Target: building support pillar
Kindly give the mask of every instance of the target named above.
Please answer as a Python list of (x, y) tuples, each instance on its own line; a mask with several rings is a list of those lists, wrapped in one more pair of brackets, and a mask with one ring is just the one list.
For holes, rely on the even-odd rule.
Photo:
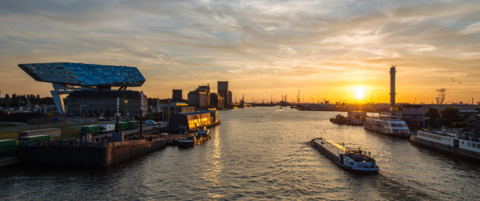
[(58, 113), (59, 114), (63, 115), (65, 112), (65, 108), (63, 99), (63, 95), (72, 93), (72, 91), (57, 91), (53, 90), (52, 92), (51, 90), (51, 94), (56, 106)]

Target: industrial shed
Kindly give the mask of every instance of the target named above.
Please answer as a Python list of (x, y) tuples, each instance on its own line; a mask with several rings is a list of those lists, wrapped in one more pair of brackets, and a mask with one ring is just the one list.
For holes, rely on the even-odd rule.
[(167, 129), (167, 130), (172, 131), (189, 130), (193, 130), (203, 126), (208, 126), (219, 121), (218, 119), (219, 117), (218, 111), (195, 111), (197, 112), (183, 113), (175, 114), (170, 116), (169, 123)]

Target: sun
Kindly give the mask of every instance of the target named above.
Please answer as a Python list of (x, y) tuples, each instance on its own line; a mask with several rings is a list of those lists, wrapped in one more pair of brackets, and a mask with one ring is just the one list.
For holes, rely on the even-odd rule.
[(357, 99), (361, 99), (365, 97), (365, 88), (361, 87), (356, 87), (354, 88), (355, 96)]

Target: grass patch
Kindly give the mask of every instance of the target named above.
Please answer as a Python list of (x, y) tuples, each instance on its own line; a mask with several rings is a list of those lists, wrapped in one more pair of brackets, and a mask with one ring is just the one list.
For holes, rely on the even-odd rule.
[[(62, 137), (58, 139), (66, 139), (75, 138), (80, 136), (79, 133), (81, 126), (86, 125), (91, 125), (102, 124), (98, 122), (96, 123), (92, 123), (76, 124), (72, 125), (54, 126), (48, 128), (60, 128), (61, 130), (61, 135)], [(28, 129), (18, 129), (12, 130), (0, 131), (0, 140), (3, 139), (18, 139), (18, 132), (23, 131), (35, 130), (42, 129), (46, 129), (44, 128), (30, 128)]]
[(0, 123), (0, 128), (2, 128), (15, 127), (13, 125), (2, 123)]

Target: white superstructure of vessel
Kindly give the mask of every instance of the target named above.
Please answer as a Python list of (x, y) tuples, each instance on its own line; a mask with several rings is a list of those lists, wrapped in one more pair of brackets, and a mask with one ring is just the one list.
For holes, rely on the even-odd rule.
[(471, 158), (475, 159), (480, 161), (480, 139), (478, 133), (468, 132), (459, 132), (437, 131), (425, 129), (417, 131), (416, 135), (413, 135), (410, 139), (410, 141), (421, 144), (426, 145), (430, 147), (440, 149), (444, 151), (449, 152)]
[(382, 116), (378, 117), (367, 117), (365, 120), (364, 128), (370, 130), (371, 130), (385, 134), (399, 136), (404, 137), (408, 137), (412, 134), (411, 133), (406, 122), (402, 120), (400, 116)]

